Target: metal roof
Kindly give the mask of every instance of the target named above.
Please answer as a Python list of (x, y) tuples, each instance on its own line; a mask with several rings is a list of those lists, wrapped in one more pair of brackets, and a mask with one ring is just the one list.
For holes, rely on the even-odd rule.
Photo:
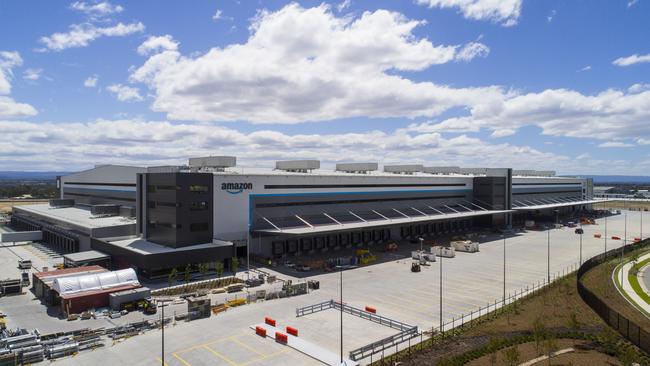
[(513, 210), (518, 211), (540, 210), (554, 208), (574, 206), (606, 202), (615, 200), (600, 199), (584, 200), (574, 200), (554, 198), (535, 198), (537, 199), (519, 200), (513, 201)]
[(101, 217), (93, 216), (88, 208), (72, 207), (54, 208), (49, 206), (49, 204), (37, 204), (35, 205), (15, 206), (16, 211), (24, 211), (42, 216), (48, 217), (54, 220), (90, 229), (97, 228), (135, 224), (136, 220), (119, 216)]
[(338, 223), (322, 225), (311, 225), (307, 221), (300, 219), (307, 225), (303, 227), (283, 228), (278, 227), (273, 229), (254, 230), (254, 232), (281, 235), (300, 235), (339, 231), (369, 228), (392, 225), (409, 224), (414, 223), (466, 218), (479, 216), (508, 213), (513, 210), (479, 210), (475, 211), (471, 211), (450, 213), (441, 213), (434, 215), (426, 215), (410, 217), (404, 214), (399, 218), (391, 218), (385, 217), (380, 220), (364, 220), (358, 216), (360, 220), (356, 222), (346, 223)]
[(64, 259), (74, 262), (80, 262), (92, 260), (98, 260), (107, 259), (111, 257), (107, 254), (99, 251), (94, 250), (85, 251), (81, 252), (65, 254)]

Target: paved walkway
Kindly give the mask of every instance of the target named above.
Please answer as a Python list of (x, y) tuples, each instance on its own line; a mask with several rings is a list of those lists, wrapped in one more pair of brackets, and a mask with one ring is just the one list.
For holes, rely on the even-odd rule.
[[(641, 298), (634, 290), (629, 280), (628, 276), (629, 272), (635, 264), (632, 260), (623, 265), (619, 271), (614, 271), (612, 278), (618, 290), (625, 293), (624, 297), (643, 313), (650, 318), (650, 304)], [(640, 255), (637, 262), (640, 262), (650, 258), (650, 252)], [(648, 292), (648, 290), (645, 285), (643, 279), (640, 279), (639, 282), (643, 291)], [(649, 266), (646, 266), (638, 272), (637, 277), (644, 273), (644, 269)], [(621, 280), (621, 272), (622, 274), (622, 284), (619, 288), (618, 284)], [(618, 276), (618, 279), (615, 279), (614, 276)]]

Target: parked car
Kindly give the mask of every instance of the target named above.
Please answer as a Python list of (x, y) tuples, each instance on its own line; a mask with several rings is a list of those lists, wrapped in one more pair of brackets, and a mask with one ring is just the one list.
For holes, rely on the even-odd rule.
[(294, 268), (296, 266), (293, 262), (289, 261), (285, 261), (284, 263), (284, 267), (285, 266), (289, 268)]
[(311, 271), (311, 267), (307, 265), (301, 264), (302, 265), (298, 265), (295, 267), (297, 271), (304, 272), (306, 272)]

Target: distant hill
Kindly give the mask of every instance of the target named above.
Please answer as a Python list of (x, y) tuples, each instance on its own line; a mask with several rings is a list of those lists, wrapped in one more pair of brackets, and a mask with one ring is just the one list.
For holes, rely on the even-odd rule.
[(57, 176), (70, 174), (67, 172), (39, 172), (17, 171), (0, 171), (0, 180), (54, 180)]
[(595, 184), (612, 184), (616, 183), (623, 184), (650, 184), (650, 176), (636, 176), (614, 175), (579, 175), (580, 177), (587, 178), (593, 178)]

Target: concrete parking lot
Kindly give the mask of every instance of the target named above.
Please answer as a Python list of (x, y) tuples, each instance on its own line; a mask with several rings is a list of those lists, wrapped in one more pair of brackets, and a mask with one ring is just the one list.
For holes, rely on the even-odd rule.
[[(168, 365), (192, 366), (213, 364), (236, 365), (258, 364), (262, 365), (319, 364), (319, 362), (294, 350), (254, 335), (249, 325), (261, 322), (265, 316), (272, 316), (281, 324), (294, 326), (300, 330), (300, 336), (335, 353), (339, 352), (339, 315), (334, 309), (296, 319), (295, 308), (339, 297), (339, 273), (316, 274), (312, 278), (320, 281), (321, 289), (299, 297), (267, 301), (233, 309), (208, 319), (170, 326), (165, 333), (165, 360)], [(430, 328), (439, 324), (439, 279), (440, 261), (422, 269), (421, 273), (410, 273), (411, 258), (396, 259), (343, 272), (343, 301), (355, 307), (374, 306), (381, 315), (424, 328)], [(501, 298), (503, 291), (503, 238), (495, 234), (481, 239), (480, 253), (458, 253), (455, 259), (443, 259), (443, 321), (451, 320)], [(517, 233), (506, 238), (506, 293), (513, 293), (546, 279), (548, 264), (553, 275), (577, 267), (580, 251), (580, 236), (574, 233), (574, 227), (550, 230), (550, 263), (547, 263), (547, 231), (533, 231)], [(68, 365), (121, 364), (144, 365), (160, 364), (160, 331), (153, 331), (92, 352), (83, 352), (73, 358), (58, 360), (57, 364)], [(346, 314), (344, 318), (344, 355), (356, 348), (398, 332)], [(594, 234), (605, 234), (604, 219), (599, 219), (596, 225), (584, 225), (583, 246), (583, 260), (605, 250), (605, 238), (595, 238)], [(625, 214), (608, 217), (607, 235), (624, 238)], [(640, 235), (640, 212), (627, 212), (627, 237), (629, 242)], [(622, 240), (607, 239), (607, 249), (621, 246)], [(87, 323), (75, 323), (80, 327), (92, 326)], [(0, 306), (2, 311), (6, 299), (1, 299)], [(412, 244), (413, 249), (419, 249), (419, 244)]]

